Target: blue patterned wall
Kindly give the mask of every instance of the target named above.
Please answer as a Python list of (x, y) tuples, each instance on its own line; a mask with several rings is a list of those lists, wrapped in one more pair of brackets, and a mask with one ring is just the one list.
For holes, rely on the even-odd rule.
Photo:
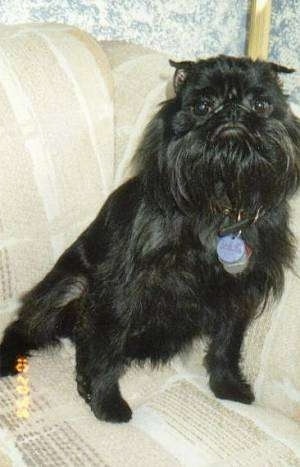
[[(245, 52), (246, 42), (246, 30), (248, 19), (249, 0), (221, 0), (217, 1), (203, 0), (21, 0), (0, 0), (0, 22), (8, 24), (31, 22), (52, 22), (67, 23), (81, 28), (91, 33), (98, 39), (126, 40), (162, 51), (179, 58), (194, 58), (222, 53), (236, 55), (241, 55)], [(273, 0), (270, 45), (270, 59), (300, 69), (300, 0)], [(299, 75), (284, 79), (287, 89), (292, 95), (292, 99), (300, 103), (299, 90), (300, 92)]]

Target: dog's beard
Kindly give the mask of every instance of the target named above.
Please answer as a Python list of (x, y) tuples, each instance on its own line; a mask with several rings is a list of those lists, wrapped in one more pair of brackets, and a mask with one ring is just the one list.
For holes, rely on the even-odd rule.
[(251, 133), (246, 126), (238, 125), (234, 127), (221, 126), (214, 131), (207, 132), (203, 129), (193, 130), (181, 137), (170, 142), (167, 149), (167, 169), (171, 192), (177, 204), (182, 211), (198, 208), (204, 203), (221, 202), (226, 197), (232, 206), (246, 209), (251, 212), (255, 212), (262, 206), (266, 208), (279, 204), (290, 194), (294, 192), (298, 184), (299, 176), (296, 160), (295, 148), (284, 125), (278, 121), (269, 121), (264, 129), (264, 133)]

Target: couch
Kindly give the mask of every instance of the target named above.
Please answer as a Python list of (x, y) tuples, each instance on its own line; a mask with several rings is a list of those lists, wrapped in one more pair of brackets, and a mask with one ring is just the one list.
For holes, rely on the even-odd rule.
[[(160, 102), (172, 95), (172, 73), (166, 55), (138, 46), (121, 42), (97, 42), (90, 36), (75, 28), (59, 25), (26, 25), (0, 27), (0, 334), (13, 317), (20, 303), (20, 296), (44, 276), (64, 250), (94, 218), (109, 193), (131, 174), (130, 162), (143, 129)], [(299, 264), (297, 259), (294, 270), (287, 272), (285, 292), (280, 302), (269, 307), (249, 328), (243, 347), (243, 369), (254, 388), (256, 400), (251, 406), (215, 399), (208, 386), (207, 375), (202, 364), (204, 343), (196, 341), (192, 351), (178, 357), (163, 368), (132, 368), (121, 381), (122, 391), (134, 410), (134, 417), (128, 424), (118, 425), (101, 422), (94, 417), (89, 407), (77, 394), (74, 377), (74, 348), (64, 339), (60, 348), (36, 353), (29, 361), (25, 371), (17, 376), (0, 380), (0, 466), (123, 466), (187, 467), (210, 466), (300, 466), (300, 322), (299, 315), (300, 293)], [(300, 201), (297, 197), (292, 203), (292, 223), (296, 238), (300, 238)]]

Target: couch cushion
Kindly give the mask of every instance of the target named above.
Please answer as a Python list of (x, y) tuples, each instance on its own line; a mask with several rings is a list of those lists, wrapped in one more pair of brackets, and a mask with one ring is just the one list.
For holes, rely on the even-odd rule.
[[(0, 450), (13, 461), (14, 465), (41, 466), (59, 465), (72, 467), (80, 465), (126, 467), (144, 466), (172, 467), (183, 465), (190, 467), (209, 466), (300, 465), (300, 426), (274, 411), (255, 406), (246, 406), (236, 403), (217, 400), (207, 388), (207, 379), (203, 370), (194, 374), (183, 369), (176, 374), (169, 366), (158, 370), (132, 368), (122, 380), (121, 385), (124, 394), (134, 410), (133, 419), (126, 425), (115, 425), (98, 421), (93, 415), (89, 407), (77, 394), (74, 378), (74, 349), (67, 343), (63, 348), (44, 355), (40, 353), (29, 360), (29, 370), (23, 376), (30, 391), (29, 395), (28, 418), (21, 418), (18, 409), (27, 395), (19, 389), (25, 386), (24, 381), (13, 376), (0, 381)], [(24, 464), (17, 462), (23, 458)]]
[(117, 186), (132, 173), (131, 160), (147, 124), (153, 115), (159, 108), (159, 103), (173, 96), (172, 76), (173, 72), (168, 62), (169, 56), (137, 45), (122, 42), (104, 41), (100, 44), (106, 53), (112, 68), (114, 83), (115, 121), (115, 152), (116, 168), (114, 180), (114, 185)]

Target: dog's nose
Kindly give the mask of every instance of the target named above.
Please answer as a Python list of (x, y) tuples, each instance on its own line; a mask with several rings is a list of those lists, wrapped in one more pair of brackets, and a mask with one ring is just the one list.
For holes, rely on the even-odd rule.
[(239, 112), (238, 105), (236, 101), (232, 101), (228, 106), (228, 116), (230, 121), (235, 122), (238, 120), (239, 116)]

